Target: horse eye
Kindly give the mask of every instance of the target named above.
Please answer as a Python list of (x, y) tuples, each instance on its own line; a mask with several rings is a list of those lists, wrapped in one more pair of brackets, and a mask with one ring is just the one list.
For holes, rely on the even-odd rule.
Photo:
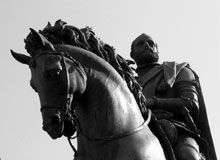
[(54, 68), (55, 69), (51, 69), (47, 71), (46, 72), (46, 78), (52, 80), (58, 79), (60, 75), (61, 71), (60, 69)]

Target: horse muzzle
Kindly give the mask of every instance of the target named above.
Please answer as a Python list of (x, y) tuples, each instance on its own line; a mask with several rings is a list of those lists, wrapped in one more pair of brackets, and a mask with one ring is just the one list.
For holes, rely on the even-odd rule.
[(44, 131), (46, 131), (52, 139), (56, 139), (61, 137), (63, 134), (64, 126), (63, 121), (59, 112), (55, 114), (54, 114), (51, 116), (47, 117), (43, 117), (43, 127), (42, 127)]

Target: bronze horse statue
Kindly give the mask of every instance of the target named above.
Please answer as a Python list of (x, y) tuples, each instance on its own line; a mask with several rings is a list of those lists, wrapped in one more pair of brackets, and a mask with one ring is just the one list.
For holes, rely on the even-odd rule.
[[(31, 32), (25, 40), (27, 52), (31, 55), (29, 56), (11, 51), (15, 59), (24, 64), (29, 65), (31, 72), (31, 78), (30, 83), (33, 89), (38, 93), (40, 100), (43, 123), (43, 129), (54, 139), (61, 137), (63, 135), (69, 138), (77, 131), (77, 151), (75, 156), (75, 160), (165, 160), (165, 154), (159, 141), (150, 129), (148, 125), (151, 117), (151, 112), (145, 107), (141, 107), (143, 99), (138, 85), (134, 79), (128, 62), (115, 53), (114, 49), (96, 37), (93, 31), (88, 27), (81, 29), (67, 25), (65, 22), (58, 20), (53, 27), (49, 24), (41, 31), (37, 32), (31, 28)], [(142, 113), (144, 111), (147, 118), (143, 118)]]

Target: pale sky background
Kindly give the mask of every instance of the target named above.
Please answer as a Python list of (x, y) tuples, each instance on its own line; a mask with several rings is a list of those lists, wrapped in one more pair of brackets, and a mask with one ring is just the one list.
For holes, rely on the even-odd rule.
[(91, 26), (97, 35), (104, 41), (115, 47), (117, 52), (123, 56), (129, 59), (130, 45), (134, 38), (143, 33), (151, 35), (158, 44), (160, 55), (160, 62), (165, 61), (189, 62), (191, 66), (199, 75), (206, 104), (209, 120), (218, 157), (220, 156), (220, 118), (220, 29), (220, 7), (217, 0), (111, 0), (54, 0), (1, 0), (0, 11), (0, 40), (1, 50), (0, 67), (2, 71), (0, 82), (0, 98), (1, 102), (0, 111), (0, 156), (1, 160), (49, 160), (72, 159), (73, 153), (66, 139), (62, 138), (53, 141), (42, 129), (42, 122), (38, 95), (29, 87), (30, 73), (27, 66), (17, 63), (12, 57), (9, 50), (13, 49), (18, 52), (26, 53), (24, 46), (23, 40), (29, 32), (30, 27), (36, 30), (43, 29), (49, 20), (53, 25), (56, 20), (61, 19), (72, 25), (81, 28), (87, 26)]

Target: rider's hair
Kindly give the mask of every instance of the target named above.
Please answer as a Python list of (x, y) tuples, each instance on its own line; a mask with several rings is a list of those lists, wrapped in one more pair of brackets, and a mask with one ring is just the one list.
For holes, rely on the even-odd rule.
[[(134, 95), (135, 98), (138, 103), (139, 106), (142, 113), (146, 113), (147, 111), (145, 104), (145, 98), (142, 92), (142, 89), (138, 82), (136, 81), (134, 71), (130, 65), (132, 61), (130, 60), (126, 60), (122, 57), (119, 55), (115, 53), (115, 49), (111, 46), (106, 43), (104, 43), (101, 39), (97, 37), (90, 27), (87, 27), (80, 29), (76, 27), (71, 25), (67, 25), (67, 23), (63, 21), (59, 20), (57, 21), (56, 21), (54, 26), (52, 26), (49, 22), (47, 25), (43, 30), (39, 31), (42, 35), (54, 45), (59, 44), (67, 44), (79, 47), (90, 51), (98, 56), (102, 58), (112, 65), (115, 70), (120, 74), (122, 78), (126, 81), (129, 88)], [(34, 39), (30, 33), (25, 40), (26, 45), (25, 46), (26, 50), (31, 54), (30, 51), (34, 49), (37, 45), (35, 44)]]

